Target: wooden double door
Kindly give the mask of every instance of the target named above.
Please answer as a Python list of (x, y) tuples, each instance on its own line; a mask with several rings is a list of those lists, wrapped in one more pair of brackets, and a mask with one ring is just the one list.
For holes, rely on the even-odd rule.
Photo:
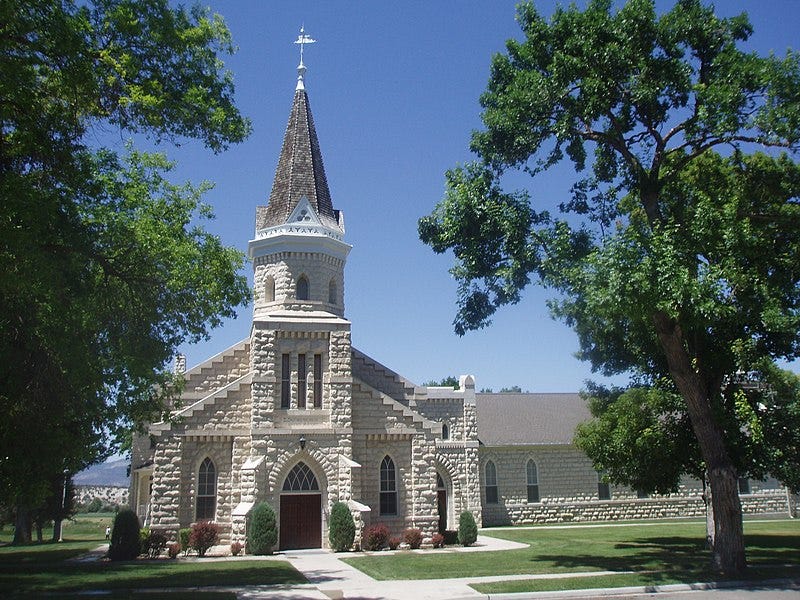
[(321, 514), (321, 494), (285, 494), (280, 496), (280, 536), (279, 545), (281, 550), (316, 548), (321, 548)]

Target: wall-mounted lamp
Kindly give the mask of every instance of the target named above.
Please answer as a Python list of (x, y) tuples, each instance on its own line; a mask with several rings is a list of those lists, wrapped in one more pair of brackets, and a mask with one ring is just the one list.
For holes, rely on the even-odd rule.
[(299, 443), (301, 450), (304, 450), (305, 449), (306, 441), (305, 437), (301, 435), (300, 440), (299, 438)]

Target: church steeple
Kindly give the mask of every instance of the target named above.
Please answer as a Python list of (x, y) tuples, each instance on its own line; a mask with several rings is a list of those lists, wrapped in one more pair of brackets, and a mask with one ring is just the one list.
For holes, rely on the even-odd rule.
[(259, 207), (256, 222), (256, 231), (286, 223), (302, 198), (306, 198), (313, 208), (322, 224), (342, 231), (339, 213), (333, 207), (313, 118), (305, 88), (305, 76), (306, 68), (303, 62), (302, 49), (304, 45), (315, 41), (302, 31), (296, 42), (301, 45), (301, 56), (298, 68), (298, 81), (268, 204), (266, 207)]

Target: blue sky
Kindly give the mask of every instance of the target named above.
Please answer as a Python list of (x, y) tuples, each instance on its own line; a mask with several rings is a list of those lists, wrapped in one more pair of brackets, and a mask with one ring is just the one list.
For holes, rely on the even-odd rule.
[[(244, 250), (253, 234), (255, 206), (267, 202), (294, 91), (299, 50), (293, 43), (301, 23), (317, 43), (305, 49), (306, 82), (335, 208), (344, 211), (348, 242), (353, 245), (345, 274), (345, 304), (355, 346), (415, 382), (471, 372), (481, 389), (516, 385), (535, 392), (577, 391), (592, 374), (588, 365), (574, 358), (578, 340), (571, 330), (550, 318), (544, 302), (550, 293), (531, 286), (520, 304), (500, 310), (491, 327), (459, 337), (453, 333), (455, 284), (448, 272), (453, 257), (436, 255), (417, 238), (417, 220), (431, 211), (444, 192), (444, 170), (471, 159), (468, 147), (471, 130), (480, 127), (479, 96), (486, 86), (491, 55), (504, 49), (504, 40), (521, 35), (514, 19), (515, 1), (277, 2), (220, 0), (209, 4), (227, 23), (240, 50), (225, 61), (235, 78), (237, 103), (254, 124), (250, 139), (216, 157), (195, 141), (164, 149), (178, 163), (174, 181), (208, 179), (217, 185), (206, 197), (218, 217), (206, 225), (227, 244)], [(749, 46), (758, 52), (784, 54), (788, 47), (799, 48), (800, 0), (717, 1), (718, 13), (728, 16), (747, 10), (756, 31)], [(248, 336), (252, 310), (249, 306), (213, 334), (211, 341), (182, 348), (190, 367)], [(528, 184), (535, 201), (553, 206), (566, 196), (573, 174), (567, 164)], [(541, 0), (536, 6), (548, 16), (557, 3)], [(658, 3), (662, 10), (672, 3)]]

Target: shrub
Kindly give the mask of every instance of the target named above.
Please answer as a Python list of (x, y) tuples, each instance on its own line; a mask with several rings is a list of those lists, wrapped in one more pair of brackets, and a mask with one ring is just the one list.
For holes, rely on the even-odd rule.
[(158, 557), (167, 545), (167, 539), (166, 535), (158, 531), (150, 531), (147, 536), (142, 545), (142, 554), (146, 554), (152, 559), (158, 558)]
[(277, 543), (277, 530), (275, 514), (271, 506), (264, 502), (260, 502), (253, 510), (251, 515), (247, 538), (248, 552), (255, 555), (264, 555), (271, 554), (273, 546)]
[(458, 541), (462, 546), (468, 546), (474, 543), (477, 539), (477, 526), (474, 517), (470, 511), (465, 511), (461, 513), (459, 520)]
[(90, 513), (95, 513), (99, 512), (103, 506), (103, 501), (99, 498), (95, 497), (90, 501), (86, 507), (85, 512)]
[(459, 543), (458, 536), (458, 532), (455, 530), (446, 530), (443, 535), (444, 537), (444, 545), (455, 545)]
[(230, 549), (231, 549), (231, 553), (233, 556), (237, 556), (241, 553), (243, 546), (240, 542), (236, 541), (231, 544)]
[(408, 544), (411, 549), (420, 549), (423, 539), (423, 534), (419, 529), (411, 528), (404, 531), (404, 541)]
[(432, 544), (434, 548), (442, 548), (444, 545), (444, 537), (441, 533), (437, 533), (432, 536)]
[(364, 546), (367, 550), (372, 551), (379, 550), (386, 546), (389, 536), (389, 530), (384, 524), (377, 524), (368, 526), (364, 535)]
[(219, 527), (215, 524), (209, 521), (201, 521), (196, 523), (191, 527), (191, 531), (189, 539), (189, 544), (198, 554), (201, 557), (205, 556), (206, 551), (217, 543), (219, 536)]
[(184, 555), (187, 555), (190, 549), (189, 538), (190, 540), (191, 528), (183, 528), (178, 531), (178, 540), (180, 545), (184, 552)]
[(171, 559), (175, 559), (180, 552), (182, 548), (181, 549), (181, 544), (177, 542), (172, 542), (174, 543), (169, 544), (167, 548), (168, 557)]
[(112, 530), (108, 556), (112, 560), (133, 560), (139, 555), (141, 547), (140, 542), (140, 525), (137, 515), (130, 509), (120, 510), (115, 517)]
[(398, 548), (402, 541), (399, 537), (390, 537), (387, 542), (387, 544), (390, 550), (395, 550)]
[(336, 552), (340, 552), (349, 551), (353, 544), (355, 536), (355, 525), (353, 517), (349, 509), (345, 503), (341, 502), (336, 502), (333, 506), (331, 511), (329, 527), (329, 541), (332, 549)]
[(146, 527), (142, 527), (139, 532), (139, 542), (140, 546), (139, 553), (141, 555), (147, 555), (149, 551), (149, 540), (150, 530)]

